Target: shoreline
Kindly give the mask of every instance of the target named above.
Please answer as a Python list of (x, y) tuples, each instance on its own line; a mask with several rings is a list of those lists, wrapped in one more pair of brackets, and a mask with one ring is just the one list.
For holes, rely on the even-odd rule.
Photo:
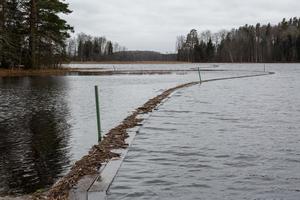
[(176, 61), (72, 61), (69, 63), (64, 63), (64, 65), (71, 64), (187, 64), (190, 62)]
[(162, 64), (160, 65), (167, 64), (300, 64), (300, 62), (212, 62), (196, 62), (178, 61), (72, 61), (68, 63), (63, 63), (63, 65), (74, 64)]
[(0, 78), (11, 77), (16, 77), (37, 76), (61, 76), (76, 75), (81, 76), (81, 75), (85, 76), (102, 75), (129, 75), (158, 74), (169, 74), (173, 72), (180, 71), (185, 71), (183, 70), (130, 70), (116, 70), (114, 71), (110, 70), (106, 70), (102, 68), (62, 68), (58, 69), (36, 69), (32, 70), (18, 69), (8, 70), (10, 69), (0, 69)]
[[(109, 70), (101, 68), (62, 68), (58, 69), (40, 69), (32, 70), (16, 69), (12, 70), (4, 69), (0, 69), (0, 78), (12, 77), (16, 77), (39, 76), (98, 76), (119, 75), (159, 75), (175, 73), (185, 73), (190, 72), (197, 71), (196, 69), (192, 69), (172, 70), (163, 70), (165, 69), (157, 70)], [(203, 69), (200, 70), (205, 71), (227, 71), (225, 70)]]
[(60, 75), (64, 75), (73, 71), (74, 71), (73, 69), (69, 68), (59, 68), (57, 69), (0, 69), (0, 78), (3, 77), (10, 77), (29, 76), (43, 76)]
[[(15, 77), (38, 76), (54, 76), (83, 75), (87, 76), (92, 75), (133, 75), (154, 74), (168, 74), (176, 72), (181, 72), (196, 71), (196, 69), (178, 69), (174, 70), (160, 69), (159, 70), (155, 69), (151, 70), (152, 69), (146, 70), (112, 70), (108, 68), (95, 68), (94, 66), (86, 67), (79, 67), (71, 68), (66, 66), (67, 64), (63, 64), (67, 67), (62, 67), (54, 69), (49, 68), (41, 69), (17, 69), (19, 68), (11, 69), (0, 69), (0, 78), (7, 77)], [(199, 63), (177, 62), (179, 61), (171, 62), (152, 61), (130, 62), (120, 62), (112, 61), (110, 62), (72, 62), (68, 64), (72, 64), (120, 64), (172, 64), (208, 64), (206, 63)], [(284, 64), (279, 62), (277, 63), (209, 63), (212, 64), (270, 64)], [(228, 71), (225, 69), (218, 69), (204, 68), (200, 71)], [(294, 64), (296, 65), (300, 63), (283, 63), (286, 64)]]

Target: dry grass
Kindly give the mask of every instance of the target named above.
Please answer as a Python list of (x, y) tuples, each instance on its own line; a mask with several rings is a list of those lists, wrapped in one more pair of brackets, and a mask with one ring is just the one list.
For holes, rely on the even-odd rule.
[(82, 62), (78, 61), (74, 61), (69, 64), (179, 64), (186, 63), (188, 62), (174, 61), (103, 61), (101, 62), (97, 61), (99, 62), (93, 61), (88, 61)]
[(68, 72), (72, 72), (73, 70), (69, 68), (61, 68), (57, 69), (40, 69), (32, 70), (34, 69), (29, 70), (21, 69), (0, 69), (0, 77), (5, 77), (22, 76), (41, 76), (58, 75), (64, 75), (68, 73)]
[(169, 74), (173, 71), (179, 71), (177, 70), (124, 70), (108, 71), (110, 70), (102, 71), (98, 71), (102, 69), (100, 68), (62, 68), (58, 69), (42, 69), (32, 70), (16, 69), (12, 70), (0, 69), (0, 77), (12, 77), (33, 76), (60, 76), (72, 74), (83, 75), (95, 75), (93, 76), (102, 75), (131, 75), (156, 74)]

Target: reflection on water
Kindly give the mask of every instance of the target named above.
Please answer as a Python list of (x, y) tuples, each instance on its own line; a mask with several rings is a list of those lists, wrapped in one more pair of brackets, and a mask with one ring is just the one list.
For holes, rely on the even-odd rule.
[(118, 124), (136, 108), (165, 89), (187, 82), (198, 76), (181, 75), (151, 75), (133, 76), (76, 76), (42, 77), (4, 78), (0, 78), (0, 185), (0, 195), (7, 193), (26, 193), (33, 192), (40, 188), (45, 188), (66, 172), (73, 163), (87, 153), (91, 146), (97, 143), (94, 91), (94, 85), (100, 85), (101, 115), (103, 134)]
[(49, 185), (53, 184), (57, 177), (63, 173), (69, 164), (69, 152), (68, 148), (69, 134), (69, 126), (66, 119), (69, 113), (68, 106), (64, 100), (66, 84), (62, 80), (51, 77), (45, 78), (28, 78), (10, 78), (0, 79), (1, 88), (0, 93), (0, 176), (0, 194), (9, 193), (30, 193)]

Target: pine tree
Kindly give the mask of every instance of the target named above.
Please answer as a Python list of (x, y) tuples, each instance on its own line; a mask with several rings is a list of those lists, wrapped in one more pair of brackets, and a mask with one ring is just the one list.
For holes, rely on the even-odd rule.
[(229, 32), (224, 33), (220, 32), (213, 36), (219, 35), (222, 38), (212, 38), (208, 31), (201, 33), (200, 39), (199, 37), (200, 45), (193, 46), (193, 41), (197, 41), (196, 30), (192, 30), (187, 36), (186, 41), (179, 45), (177, 49), (178, 51), (178, 60), (184, 61), (197, 62), (217, 61), (220, 62), (295, 62), (300, 60), (300, 20), (296, 17), (288, 19), (289, 20), (284, 19), (277, 25), (273, 25), (269, 24), (265, 25), (256, 24), (256, 26), (248, 25), (247, 24), (237, 29), (233, 29)]
[(61, 0), (1, 0), (0, 3), (0, 54), (0, 67), (11, 67), (23, 64), (28, 68), (53, 67), (57, 66), (66, 57), (65, 52), (66, 40), (69, 36), (69, 31), (74, 30), (67, 23), (65, 20), (61, 19), (60, 14), (68, 14), (72, 11), (68, 10), (68, 5)]
[(210, 38), (207, 44), (206, 50), (207, 60), (208, 61), (213, 61), (215, 52), (215, 48), (212, 42), (212, 39)]
[(299, 34), (296, 41), (296, 47), (297, 57), (297, 61), (300, 62), (300, 32)]
[(110, 40), (107, 44), (107, 55), (112, 55), (113, 53), (113, 46), (111, 41)]
[(29, 36), (29, 48), (30, 60), (27, 67), (32, 68), (37, 68), (38, 66), (36, 55), (37, 53), (37, 12), (38, 12), (37, 8), (37, 4), (36, 0), (30, 0), (29, 5), (29, 29), (30, 27)]
[(20, 1), (16, 0), (8, 0), (6, 1), (1, 1), (0, 6), (0, 16), (1, 20), (0, 27), (1, 25), (0, 33), (1, 31), (0, 37), (1, 37), (0, 41), (1, 55), (1, 67), (12, 67), (20, 65), (22, 56), (23, 36), (23, 27), (22, 23), (23, 21), (23, 17), (22, 13), (20, 9)]
[(4, 48), (5, 45), (7, 41), (7, 38), (5, 34), (5, 19), (6, 21), (5, 15), (6, 5), (6, 1), (0, 1), (0, 66), (4, 66), (5, 59)]
[[(30, 0), (32, 1), (36, 1), (37, 19), (35, 23), (36, 29), (36, 39), (37, 43), (36, 46), (39, 59), (38, 66), (57, 66), (61, 60), (61, 56), (65, 53), (65, 47), (66, 39), (69, 38), (69, 31), (73, 31), (73, 28), (64, 20), (58, 14), (68, 14), (72, 12), (68, 8), (68, 4), (58, 0)], [(52, 60), (46, 59), (50, 56)], [(32, 14), (34, 18), (34, 9)]]

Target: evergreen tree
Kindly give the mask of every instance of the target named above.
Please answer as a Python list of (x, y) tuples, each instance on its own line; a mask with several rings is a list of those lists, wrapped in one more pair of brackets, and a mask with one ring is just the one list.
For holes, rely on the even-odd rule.
[(113, 53), (113, 46), (111, 41), (110, 40), (107, 44), (107, 55), (112, 55)]
[(200, 37), (197, 37), (197, 32), (194, 28), (190, 33), (187, 34), (187, 40), (183, 43), (177, 40), (177, 44), (181, 45), (177, 47), (178, 53), (177, 59), (181, 61), (198, 62), (276, 62), (299, 62), (300, 54), (300, 18), (295, 17), (288, 20), (284, 19), (277, 25), (266, 24), (268, 25), (255, 24), (257, 26), (248, 25), (242, 26), (237, 29), (233, 29), (225, 34), (221, 32), (213, 35), (224, 35), (220, 38), (215, 39), (211, 37), (212, 34), (208, 31), (203, 32)]
[(0, 43), (1, 51), (1, 63), (0, 67), (12, 67), (18, 65), (24, 65), (28, 68), (53, 67), (58, 66), (65, 56), (65, 47), (66, 40), (69, 36), (68, 32), (74, 30), (67, 23), (65, 20), (61, 19), (60, 14), (68, 14), (72, 11), (68, 10), (68, 5), (62, 1), (58, 0), (2, 0), (0, 3), (0, 16), (1, 20), (0, 24), (1, 28)]
[(1, 31), (0, 37), (1, 59), (1, 66), (6, 67), (11, 67), (22, 64), (21, 63), (23, 43), (23, 28), (22, 23), (24, 20), (20, 7), (19, 1), (15, 0), (10, 0), (6, 1), (2, 1), (0, 5), (1, 26), (0, 33)]
[(300, 62), (300, 34), (297, 36), (296, 45), (297, 59), (298, 62)]
[(211, 61), (209, 62), (213, 61), (215, 54), (215, 48), (212, 42), (212, 39), (210, 38), (207, 44), (206, 49), (206, 53), (207, 61)]
[(36, 48), (38, 54), (39, 60), (37, 64), (39, 66), (57, 66), (61, 60), (61, 56), (65, 55), (66, 40), (69, 36), (69, 31), (73, 31), (73, 28), (64, 20), (58, 14), (68, 14), (72, 12), (68, 8), (68, 4), (58, 0), (30, 0), (33, 1), (37, 1), (37, 17), (36, 24), (33, 26), (37, 27), (36, 34), (37, 45)]

